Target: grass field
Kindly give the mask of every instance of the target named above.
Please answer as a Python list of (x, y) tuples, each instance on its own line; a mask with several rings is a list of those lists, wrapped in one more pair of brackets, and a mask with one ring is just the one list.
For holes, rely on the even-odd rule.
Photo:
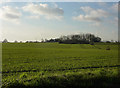
[[(85, 44), (68, 44), (48, 43), (3, 43), (2, 46), (2, 75), (2, 88), (54, 88), (77, 88), (81, 87), (86, 88), (99, 88), (103, 87), (108, 88), (112, 88), (113, 86), (120, 87), (120, 80), (118, 76), (118, 70), (119, 66), (118, 59), (118, 46), (117, 44), (97, 43), (95, 45)], [(106, 50), (109, 46), (110, 50)]]

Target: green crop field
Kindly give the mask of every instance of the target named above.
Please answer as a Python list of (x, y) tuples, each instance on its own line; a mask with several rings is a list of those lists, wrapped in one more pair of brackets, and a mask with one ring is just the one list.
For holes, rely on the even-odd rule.
[[(3, 43), (2, 46), (2, 88), (76, 88), (80, 87), (89, 88), (100, 88), (104, 87), (108, 88), (112, 88), (113, 86), (120, 87), (119, 82), (120, 84), (120, 80), (118, 77), (118, 70), (119, 66), (118, 59), (118, 46), (117, 44), (101, 43), (96, 43), (95, 45), (85, 44), (68, 44), (48, 43)], [(107, 50), (108, 47), (111, 50)]]

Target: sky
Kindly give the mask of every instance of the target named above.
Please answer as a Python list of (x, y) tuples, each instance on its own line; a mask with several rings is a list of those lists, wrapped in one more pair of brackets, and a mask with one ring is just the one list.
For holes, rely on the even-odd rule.
[(44, 39), (57, 38), (64, 35), (76, 34), (83, 33), (91, 33), (102, 38), (102, 40), (118, 40), (118, 3), (116, 2), (7, 2), (5, 3), (0, 3), (0, 27), (1, 25), (0, 32), (0, 41), (5, 39), (5, 38), (9, 40), (9, 41), (13, 41), (17, 40), (19, 41), (36, 40), (41, 41), (39, 40)]

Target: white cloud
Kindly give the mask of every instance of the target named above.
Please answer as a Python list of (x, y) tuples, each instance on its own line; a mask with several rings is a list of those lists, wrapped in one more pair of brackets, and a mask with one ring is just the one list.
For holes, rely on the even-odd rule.
[(76, 17), (73, 17), (74, 20), (82, 21), (95, 22), (102, 22), (100, 21), (102, 20), (97, 17), (92, 17), (88, 15), (80, 15)]
[(74, 20), (82, 21), (91, 22), (98, 22), (94, 24), (96, 25), (100, 25), (100, 22), (102, 22), (102, 19), (109, 16), (109, 13), (101, 9), (94, 9), (88, 6), (84, 7), (80, 7), (80, 8), (84, 13), (85, 14), (81, 14), (78, 16), (73, 17)]
[(0, 19), (7, 20), (7, 21), (19, 23), (19, 20), (22, 15), (21, 12), (19, 12), (17, 7), (14, 8), (9, 6), (3, 6), (0, 10), (1, 15), (0, 13)]
[(104, 17), (108, 16), (108, 13), (105, 11), (101, 9), (94, 9), (90, 7), (81, 7), (82, 12), (83, 11), (88, 15), (92, 17)]
[(43, 16), (47, 19), (54, 19), (61, 20), (63, 17), (64, 12), (63, 9), (58, 7), (57, 5), (53, 7), (51, 7), (47, 4), (35, 4), (31, 3), (33, 4), (29, 4), (23, 7), (23, 10), (31, 13), (36, 15)]

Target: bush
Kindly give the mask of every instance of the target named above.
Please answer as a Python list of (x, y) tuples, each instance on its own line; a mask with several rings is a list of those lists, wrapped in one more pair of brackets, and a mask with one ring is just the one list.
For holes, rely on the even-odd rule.
[(90, 45), (94, 45), (94, 42), (90, 42)]
[(110, 50), (110, 49), (109, 45), (106, 49), (106, 50)]

